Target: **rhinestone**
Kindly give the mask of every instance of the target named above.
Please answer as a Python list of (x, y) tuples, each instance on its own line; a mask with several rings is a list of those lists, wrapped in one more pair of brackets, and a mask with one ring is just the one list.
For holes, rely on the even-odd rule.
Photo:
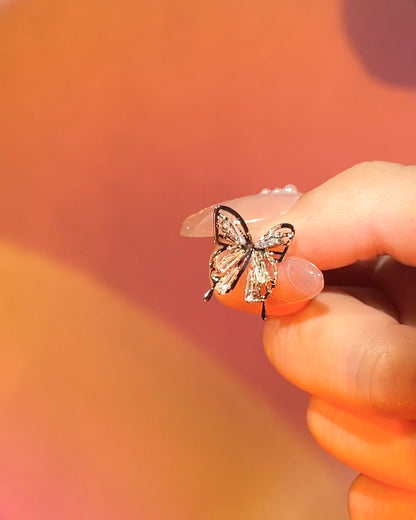
[(288, 194), (297, 194), (298, 192), (297, 188), (293, 185), (291, 184), (287, 184), (283, 189), (284, 192)]

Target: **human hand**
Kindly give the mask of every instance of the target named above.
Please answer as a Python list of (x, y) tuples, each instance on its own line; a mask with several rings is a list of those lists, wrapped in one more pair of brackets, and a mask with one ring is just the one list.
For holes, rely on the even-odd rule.
[[(340, 174), (299, 199), (284, 218), (296, 228), (296, 239), (291, 247), (291, 253), (310, 261), (326, 272), (326, 289), (299, 312), (267, 321), (264, 330), (264, 343), (266, 352), (273, 365), (289, 380), (312, 395), (308, 411), (309, 428), (319, 443), (333, 455), (360, 472), (350, 491), (349, 506), (352, 520), (414, 519), (416, 514), (416, 247), (416, 167), (377, 162), (360, 164)], [(225, 296), (228, 304), (242, 309), (241, 294), (231, 292)], [(280, 215), (274, 216), (271, 210), (268, 224), (279, 222)], [(274, 303), (272, 299), (268, 305), (268, 314), (275, 315)]]

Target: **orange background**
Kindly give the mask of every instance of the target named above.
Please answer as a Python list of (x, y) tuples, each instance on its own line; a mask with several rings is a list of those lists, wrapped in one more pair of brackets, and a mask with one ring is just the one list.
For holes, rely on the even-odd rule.
[(0, 516), (6, 519), (99, 519), (193, 520), (346, 519), (346, 491), (353, 474), (317, 449), (306, 431), (304, 413), (308, 397), (284, 382), (268, 365), (261, 349), (261, 324), (257, 317), (243, 316), (215, 304), (203, 305), (201, 296), (207, 287), (207, 262), (211, 243), (178, 237), (181, 220), (189, 213), (215, 202), (293, 182), (303, 192), (360, 160), (381, 159), (415, 164), (416, 78), (414, 29), (416, 25), (416, 3), (410, 0), (221, 1), (217, 0), (103, 1), (18, 0), (0, 5), (0, 361), (0, 459), (1, 463)]

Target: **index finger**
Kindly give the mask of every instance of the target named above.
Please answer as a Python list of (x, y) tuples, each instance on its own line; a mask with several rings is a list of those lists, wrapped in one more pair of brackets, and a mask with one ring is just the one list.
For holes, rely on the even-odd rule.
[(382, 162), (370, 162), (359, 164), (339, 174), (322, 185), (301, 197), (294, 207), (285, 217), (295, 226), (297, 237), (292, 249), (292, 254), (308, 259), (322, 270), (339, 268), (363, 260), (373, 259), (383, 254), (388, 254), (406, 265), (416, 266), (416, 248), (413, 241), (416, 236), (416, 167)]
[[(322, 269), (334, 269), (352, 264), (359, 260), (370, 260), (382, 254), (388, 254), (406, 265), (416, 265), (416, 250), (411, 239), (416, 236), (416, 166), (405, 166), (393, 163), (376, 161), (361, 163), (337, 175), (313, 190), (301, 196), (297, 191), (286, 193), (284, 197), (274, 193), (234, 199), (232, 205), (250, 225), (251, 234), (259, 236), (283, 219), (296, 228), (296, 238), (291, 247), (291, 254), (305, 258)], [(207, 208), (187, 218), (181, 232), (188, 236), (212, 236), (212, 208)]]

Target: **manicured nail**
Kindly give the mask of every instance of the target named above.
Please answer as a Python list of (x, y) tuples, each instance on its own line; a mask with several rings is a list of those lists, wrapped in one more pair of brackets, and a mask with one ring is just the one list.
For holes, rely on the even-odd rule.
[(278, 283), (275, 290), (276, 296), (281, 300), (288, 303), (292, 303), (299, 302), (311, 299), (317, 296), (322, 290), (324, 286), (324, 278), (322, 272), (312, 263), (302, 258), (293, 256), (285, 259), (279, 268), (278, 275)]
[[(257, 194), (226, 201), (220, 204), (229, 206), (236, 210), (244, 219), (248, 225), (251, 232), (255, 234), (256, 229), (266, 229), (268, 222), (271, 225), (275, 224), (277, 219), (289, 211), (294, 205), (301, 195), (294, 185), (287, 185), (283, 188), (276, 188), (272, 190), (266, 188)], [(180, 231), (181, 235), (189, 237), (206, 237), (213, 236), (213, 205), (202, 210), (187, 217), (183, 223)]]
[[(298, 311), (305, 306), (307, 302), (317, 296), (322, 290), (324, 286), (324, 280), (323, 275), (317, 267), (308, 261), (299, 257), (287, 257), (278, 265), (277, 282), (270, 296), (266, 301), (266, 311), (268, 316), (281, 316), (291, 314)], [(224, 295), (220, 295), (216, 294), (216, 298), (225, 305), (251, 313), (260, 314), (261, 310), (260, 303), (247, 303), (245, 300), (245, 290), (248, 274), (244, 273), (233, 290)]]

